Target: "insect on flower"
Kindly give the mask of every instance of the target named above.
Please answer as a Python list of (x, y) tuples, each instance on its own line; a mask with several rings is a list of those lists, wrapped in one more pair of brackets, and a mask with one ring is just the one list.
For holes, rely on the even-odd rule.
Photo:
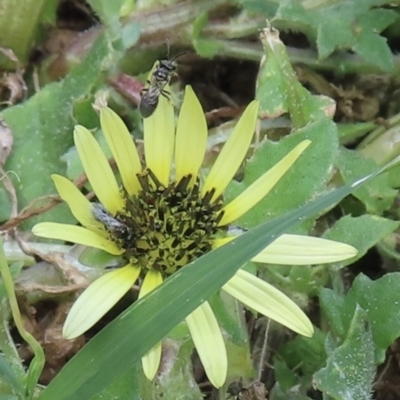
[(160, 94), (169, 99), (169, 92), (164, 89), (167, 84), (169, 83), (172, 76), (177, 69), (177, 64), (176, 59), (186, 53), (182, 52), (171, 59), (159, 60), (158, 64), (153, 73), (150, 80), (146, 81), (150, 87), (142, 89), (141, 94), (141, 99), (139, 105), (139, 110), (144, 119), (152, 115), (158, 104)]
[(92, 214), (95, 219), (99, 222), (103, 224), (105, 229), (111, 234), (113, 234), (116, 238), (121, 239), (126, 238), (134, 234), (133, 233), (132, 230), (123, 222), (112, 216), (101, 203), (92, 203)]

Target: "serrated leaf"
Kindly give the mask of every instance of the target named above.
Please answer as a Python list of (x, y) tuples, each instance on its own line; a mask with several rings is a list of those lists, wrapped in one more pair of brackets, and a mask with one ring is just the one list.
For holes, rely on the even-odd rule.
[(359, 36), (354, 46), (353, 45), (353, 50), (357, 53), (367, 61), (375, 65), (385, 72), (391, 72), (394, 67), (394, 62), (392, 53), (387, 43), (386, 39), (373, 32), (367, 32), (364, 34)]
[(348, 333), (342, 344), (335, 349), (329, 356), (327, 362), (327, 366), (314, 375), (314, 381), (318, 389), (331, 398), (335, 400), (365, 400), (371, 398), (372, 386), (375, 374), (374, 349), (374, 345), (366, 311), (357, 305), (354, 313)]
[(324, 59), (337, 50), (352, 49), (367, 61), (385, 71), (390, 72), (393, 68), (393, 57), (385, 39), (379, 34), (396, 20), (397, 16), (394, 10), (376, 9), (375, 7), (385, 4), (374, 0), (342, 0), (326, 6), (305, 9), (297, 0), (286, 0), (281, 2), (275, 19), (283, 28), (300, 30), (312, 41), (316, 40), (319, 58)]
[(354, 36), (350, 26), (349, 14), (345, 12), (340, 13), (342, 18), (338, 19), (336, 14), (331, 15), (327, 12), (320, 16), (323, 18), (323, 23), (319, 24), (317, 34), (317, 40), (316, 40), (319, 57), (320, 59), (324, 59), (330, 55), (337, 48), (345, 48), (351, 46), (354, 42)]
[[(383, 211), (388, 210), (397, 194), (397, 191), (391, 188), (390, 185), (389, 174), (383, 174), (373, 181), (354, 192), (353, 195), (365, 204), (367, 211), (374, 214), (381, 214)], [(376, 169), (377, 167), (376, 163), (371, 159), (364, 156), (358, 152), (342, 148), (339, 152), (337, 161), (336, 163), (344, 182), (350, 182), (357, 176), (363, 175)]]

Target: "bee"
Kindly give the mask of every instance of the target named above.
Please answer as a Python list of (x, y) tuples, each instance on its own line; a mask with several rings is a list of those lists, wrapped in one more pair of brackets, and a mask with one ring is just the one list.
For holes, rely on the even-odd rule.
[(185, 53), (180, 53), (172, 59), (160, 60), (159, 59), (158, 64), (151, 77), (151, 80), (147, 82), (150, 87), (142, 89), (141, 94), (141, 99), (139, 105), (139, 110), (144, 119), (152, 115), (158, 104), (160, 94), (168, 99), (170, 94), (170, 93), (163, 88), (169, 83), (172, 76), (177, 70), (177, 65), (176, 59)]
[(111, 215), (105, 208), (102, 204), (98, 203), (92, 203), (92, 214), (96, 221), (102, 223), (108, 232), (112, 235), (119, 239), (123, 239), (128, 238), (132, 234), (131, 230), (128, 226)]

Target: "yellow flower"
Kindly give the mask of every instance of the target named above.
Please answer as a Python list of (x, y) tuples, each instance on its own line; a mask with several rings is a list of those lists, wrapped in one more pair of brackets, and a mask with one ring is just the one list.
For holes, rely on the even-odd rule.
[[(144, 119), (145, 167), (141, 162), (132, 138), (121, 119), (111, 109), (103, 108), (100, 112), (100, 120), (103, 133), (116, 162), (123, 187), (121, 188), (101, 148), (89, 131), (80, 125), (75, 128), (74, 139), (84, 169), (99, 202), (92, 203), (67, 179), (56, 174), (52, 177), (58, 192), (82, 226), (53, 223), (40, 223), (33, 228), (33, 233), (38, 236), (58, 239), (94, 247), (122, 257), (126, 265), (106, 273), (91, 284), (75, 302), (65, 322), (63, 333), (66, 338), (74, 338), (88, 330), (127, 292), (139, 278), (141, 285), (139, 298), (161, 284), (163, 280), (191, 261), (232, 239), (222, 237), (229, 225), (249, 210), (266, 195), (310, 144), (308, 140), (302, 142), (233, 201), (224, 205), (222, 194), (244, 160), (253, 136), (258, 112), (258, 102), (254, 101), (247, 107), (206, 178), (201, 179), (199, 172), (206, 150), (207, 128), (202, 108), (191, 87), (186, 87), (184, 99), (176, 127), (173, 108), (162, 95), (158, 107), (151, 117)], [(269, 284), (244, 270), (240, 270), (222, 289), (252, 309), (305, 336), (313, 335), (313, 326), (301, 309), (285, 295)], [(282, 235), (252, 260), (256, 262), (279, 264), (302, 265), (327, 263), (346, 259), (356, 255), (356, 249), (348, 245), (319, 238), (295, 235)], [(187, 325), (210, 382), (216, 387), (223, 386), (227, 373), (227, 356), (222, 334), (210, 305), (206, 301), (186, 318)], [(142, 362), (145, 375), (151, 380), (156, 375), (161, 356), (161, 342), (143, 357)]]

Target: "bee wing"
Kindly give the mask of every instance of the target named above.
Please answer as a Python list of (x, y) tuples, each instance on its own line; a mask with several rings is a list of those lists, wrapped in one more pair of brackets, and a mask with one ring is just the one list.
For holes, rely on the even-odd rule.
[(152, 115), (156, 108), (158, 104), (160, 94), (160, 90), (158, 88), (154, 88), (150, 87), (148, 91), (145, 92), (141, 98), (139, 105), (139, 110), (141, 114), (144, 118), (146, 118)]

